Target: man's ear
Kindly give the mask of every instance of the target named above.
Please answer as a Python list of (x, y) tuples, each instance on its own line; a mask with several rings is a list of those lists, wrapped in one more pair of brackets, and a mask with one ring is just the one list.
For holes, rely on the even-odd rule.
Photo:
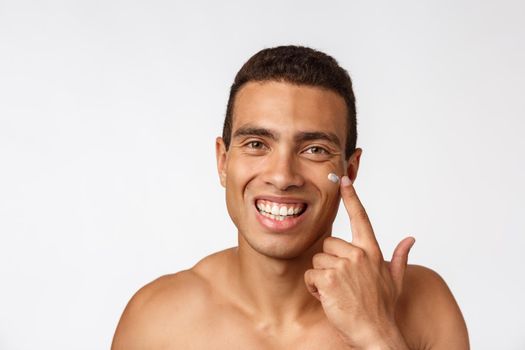
[(216, 154), (217, 168), (220, 180), (221, 185), (224, 187), (226, 186), (226, 170), (227, 152), (226, 147), (224, 141), (221, 137), (217, 137), (216, 140)]
[(355, 180), (356, 179), (359, 167), (360, 162), (360, 158), (362, 154), (362, 149), (360, 148), (356, 148), (352, 155), (348, 158), (347, 163), (347, 174), (353, 184)]

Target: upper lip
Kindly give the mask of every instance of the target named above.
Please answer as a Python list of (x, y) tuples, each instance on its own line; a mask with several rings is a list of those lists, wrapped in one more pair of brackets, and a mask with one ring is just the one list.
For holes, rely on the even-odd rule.
[(307, 204), (307, 201), (301, 198), (288, 196), (280, 196), (266, 195), (262, 195), (260, 196), (256, 196), (254, 199), (254, 203), (258, 200), (266, 200), (272, 202), (286, 204), (302, 203)]

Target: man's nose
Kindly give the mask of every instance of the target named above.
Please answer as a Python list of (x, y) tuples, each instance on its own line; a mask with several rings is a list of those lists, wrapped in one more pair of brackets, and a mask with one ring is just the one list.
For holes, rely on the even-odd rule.
[(297, 159), (291, 154), (287, 152), (276, 153), (272, 155), (265, 172), (264, 182), (272, 185), (279, 190), (283, 191), (288, 190), (294, 187), (301, 187), (304, 183), (304, 179), (301, 173)]

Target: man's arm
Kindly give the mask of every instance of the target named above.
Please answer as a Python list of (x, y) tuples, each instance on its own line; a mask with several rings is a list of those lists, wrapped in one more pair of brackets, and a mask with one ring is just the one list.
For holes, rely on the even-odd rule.
[(398, 323), (407, 339), (413, 339), (417, 341), (408, 345), (412, 349), (451, 350), (466, 350), (470, 348), (466, 324), (456, 301), (444, 280), (433, 270), (417, 265), (409, 265), (407, 269), (404, 291), (400, 298), (398, 307), (399, 315), (403, 315), (403, 319), (398, 319)]

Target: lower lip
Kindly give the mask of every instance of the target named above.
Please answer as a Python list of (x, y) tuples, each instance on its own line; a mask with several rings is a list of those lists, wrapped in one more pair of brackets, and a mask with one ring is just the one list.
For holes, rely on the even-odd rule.
[(254, 206), (256, 213), (257, 220), (261, 223), (264, 227), (273, 232), (284, 232), (288, 231), (292, 229), (296, 226), (300, 224), (300, 223), (304, 218), (308, 209), (307, 207), (301, 215), (288, 218), (281, 221), (272, 219), (261, 214), (258, 209)]

